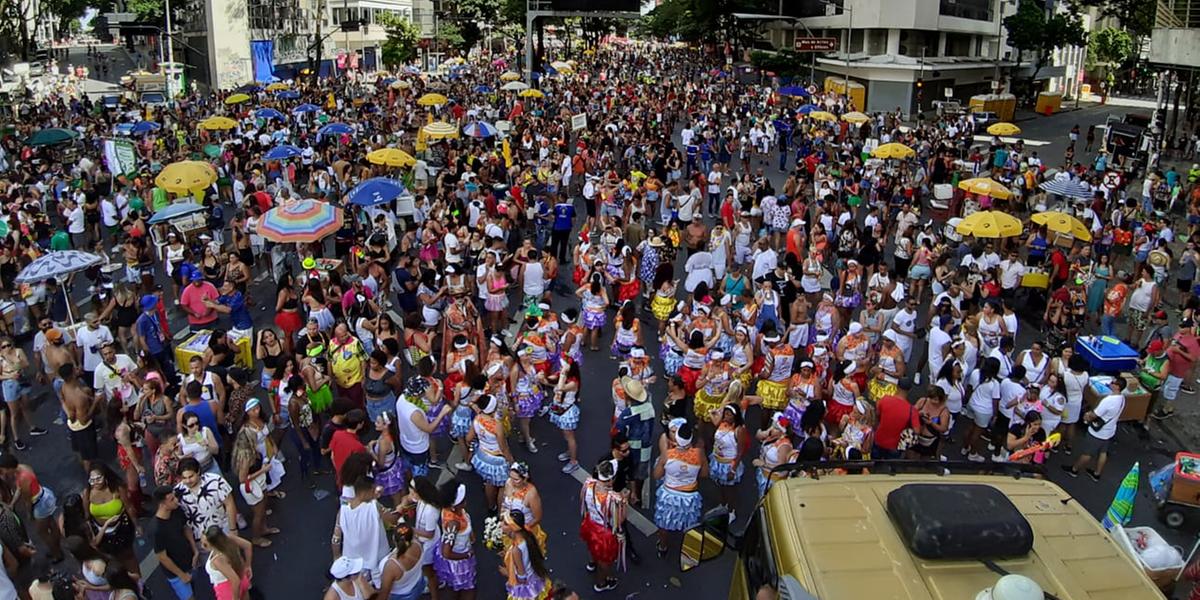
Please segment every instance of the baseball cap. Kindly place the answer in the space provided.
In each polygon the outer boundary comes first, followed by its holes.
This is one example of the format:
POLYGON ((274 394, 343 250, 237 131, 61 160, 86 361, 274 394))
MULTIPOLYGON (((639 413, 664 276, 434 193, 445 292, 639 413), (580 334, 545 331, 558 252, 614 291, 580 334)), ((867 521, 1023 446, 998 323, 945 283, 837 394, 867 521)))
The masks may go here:
POLYGON ((157 306, 158 300, 157 296, 151 294, 147 294, 142 296, 140 300, 140 305, 143 311, 149 310, 157 306))
POLYGON ((361 558, 354 558, 343 556, 333 562, 330 568, 330 575, 336 579, 344 579, 362 571, 363 561, 361 558))
POLYGON ((1156 355, 1160 353, 1164 350, 1165 345, 1161 339, 1155 339, 1149 344, 1147 348, 1147 352, 1152 355, 1156 355))
POLYGON ((205 279, 203 273, 197 271, 193 271, 190 276, 190 281, 196 281, 205 279))
POLYGON ((55 342, 62 339, 63 335, 62 331, 56 328, 52 328, 45 332, 44 336, 47 340, 51 342, 55 342))

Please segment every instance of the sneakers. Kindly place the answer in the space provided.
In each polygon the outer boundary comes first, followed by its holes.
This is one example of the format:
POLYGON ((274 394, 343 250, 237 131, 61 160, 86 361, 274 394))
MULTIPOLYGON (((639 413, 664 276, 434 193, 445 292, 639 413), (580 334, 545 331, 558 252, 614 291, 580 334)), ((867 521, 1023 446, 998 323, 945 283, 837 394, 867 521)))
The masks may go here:
POLYGON ((1174 408, 1169 405, 1165 405, 1167 406, 1160 407, 1152 413, 1152 417, 1159 420, 1163 420, 1174 416, 1175 411, 1174 408))
POLYGON ((593 584, 593 589, 597 594, 615 589, 618 585, 619 581, 614 576, 606 579, 603 584, 593 584))
POLYGON ((972 452, 967 455, 967 460, 973 462, 985 462, 985 457, 973 452, 972 452))
POLYGON ((538 453, 538 450, 535 439, 529 439, 526 444, 528 451, 532 453, 538 453))
POLYGON ((1086 473, 1092 480, 1099 483, 1101 479, 1101 475, 1095 471, 1091 469, 1085 469, 1086 473))
POLYGON ((1079 472, 1074 469, 1072 465, 1061 465, 1062 470, 1069 476, 1073 478, 1078 478, 1079 472))
POLYGON ((39 427, 33 427, 29 430, 29 434, 36 437, 45 435, 49 432, 43 428, 39 427))
POLYGON ((466 462, 458 462, 455 466, 456 471, 465 472, 473 472, 473 466, 466 462))
POLYGON ((53 424, 57 426, 61 426, 65 424, 65 420, 61 417, 56 417, 53 422, 53 424))
POLYGON ((570 460, 570 456, 568 452, 563 452, 559 454, 558 453, 557 459, 561 462, 565 462, 569 460, 570 460))
POLYGON ((28 446, 19 438, 14 441, 13 445, 16 450, 23 451, 28 449, 28 446))
POLYGON ((596 564, 593 562, 590 562, 586 563, 585 568, 589 573, 591 572, 595 572, 596 568, 596 564))
POLYGON ((568 474, 572 473, 579 468, 578 462, 566 462, 560 471, 565 474, 568 474))
POLYGON ((1182 384, 1181 386, 1181 390, 1186 393, 1191 394, 1195 393, 1195 389, 1190 385, 1186 384, 1182 384))
POLYGON ((732 525, 735 522, 736 518, 736 513, 734 510, 730 509, 728 513, 728 524, 732 525))

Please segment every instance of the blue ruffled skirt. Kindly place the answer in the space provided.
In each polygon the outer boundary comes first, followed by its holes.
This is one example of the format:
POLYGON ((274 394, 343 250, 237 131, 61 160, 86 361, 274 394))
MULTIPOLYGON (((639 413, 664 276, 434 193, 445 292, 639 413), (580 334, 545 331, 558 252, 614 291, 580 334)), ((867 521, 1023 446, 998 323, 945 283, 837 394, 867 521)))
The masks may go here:
POLYGON ((700 523, 702 508, 702 500, 698 491, 682 492, 663 485, 657 489, 655 507, 655 523, 659 528, 669 531, 684 531, 700 523))

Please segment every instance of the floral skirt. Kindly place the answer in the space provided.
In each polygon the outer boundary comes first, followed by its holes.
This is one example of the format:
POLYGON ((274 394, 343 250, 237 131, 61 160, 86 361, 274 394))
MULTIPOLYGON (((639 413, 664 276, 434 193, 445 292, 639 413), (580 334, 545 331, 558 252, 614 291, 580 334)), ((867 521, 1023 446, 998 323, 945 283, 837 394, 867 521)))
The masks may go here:
POLYGON ((455 560, 444 558, 441 551, 441 544, 439 543, 434 555, 433 566, 440 582, 450 589, 456 591, 473 590, 476 586, 476 556, 472 554, 466 558, 455 560))
POLYGON ((607 317, 604 311, 583 310, 582 321, 584 328, 590 330, 597 329, 601 329, 605 326, 607 317))
POLYGON ((542 407, 544 395, 541 391, 535 392, 518 392, 515 397, 516 414, 518 418, 531 418, 535 416, 542 407))
POLYGON ((375 471, 375 480, 379 487, 381 487, 384 495, 390 496, 403 490, 406 486, 405 467, 403 458, 397 454, 394 458, 391 465, 384 468, 377 467, 375 471))

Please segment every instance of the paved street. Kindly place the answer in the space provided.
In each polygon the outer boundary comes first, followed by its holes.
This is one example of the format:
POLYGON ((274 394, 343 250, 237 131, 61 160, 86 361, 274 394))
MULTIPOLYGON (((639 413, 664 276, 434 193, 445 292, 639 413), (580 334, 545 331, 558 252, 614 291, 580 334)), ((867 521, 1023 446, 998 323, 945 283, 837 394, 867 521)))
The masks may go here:
MULTIPOLYGON (((286 447, 289 471, 282 488, 289 497, 275 503, 270 525, 282 529, 271 548, 255 551, 255 584, 269 599, 314 599, 327 583, 325 573, 330 562, 329 539, 337 505, 337 493, 329 475, 316 481, 318 489, 328 492, 321 500, 300 480, 292 447, 286 447)), ((533 428, 541 450, 535 455, 514 444, 514 456, 528 462, 545 503, 543 526, 549 535, 549 564, 555 578, 583 591, 581 597, 592 598, 590 575, 583 568, 588 553, 578 535, 580 475, 562 475, 556 455, 566 447, 560 434, 545 419, 538 419, 533 428)), ((675 553, 662 560, 654 556, 651 512, 633 520, 630 540, 642 556, 642 562, 623 574, 620 588, 605 595, 612 598, 663 598, 681 593, 693 600, 725 599, 734 556, 727 554, 684 575, 679 572, 675 553)), ((1102 515, 1126 471, 1137 461, 1144 474, 1171 460, 1180 447, 1180 432, 1167 433, 1153 423, 1146 441, 1131 428, 1122 426, 1101 483, 1086 478, 1070 479, 1059 467, 1071 458, 1055 455, 1048 465, 1051 480, 1061 485, 1094 515, 1102 515)), ((593 464, 608 451, 608 423, 612 410, 608 387, 615 375, 616 363, 604 352, 586 353, 583 366, 582 419, 577 433, 581 466, 593 464)), ((49 425, 57 409, 44 391, 34 422, 51 428, 49 436, 32 439, 31 448, 19 456, 37 468, 39 476, 61 498, 84 487, 84 475, 69 452, 65 427, 49 425)), ((1129 108, 1084 105, 1082 109, 1050 117, 1036 117, 1019 123, 1027 139, 1045 143, 1036 149, 1047 162, 1058 162, 1067 144, 1067 131, 1077 123, 1084 133, 1089 125, 1103 123, 1108 115, 1125 113, 1129 108)), ((1190 549, 1195 531, 1173 532, 1157 521, 1144 479, 1136 502, 1133 524, 1155 526, 1171 543, 1190 549)), ((478 599, 503 598, 503 580, 497 571, 498 561, 479 547, 478 599)), ((148 544, 139 543, 138 552, 156 598, 172 598, 148 544)), ((479 476, 465 473, 462 478, 471 487, 469 507, 476 532, 481 532, 485 512, 479 476)), ((740 525, 750 516, 755 495, 752 475, 742 483, 737 511, 740 525)), ((1181 421, 1196 422, 1197 395, 1183 395, 1183 415, 1170 424, 1184 431, 1181 421)), ((251 294, 260 300, 274 297, 274 284, 261 271, 251 294)), ((117 56, 109 79, 115 79, 131 66, 124 51, 109 46, 110 55, 117 56)), ((1023 322, 1017 348, 1026 348, 1038 331, 1035 325, 1023 322)), ((267 310, 254 310, 255 327, 270 326, 274 315, 267 310)), ((701 485, 708 509, 716 505, 716 487, 707 482, 701 485)), ((665 395, 665 383, 660 381, 650 389, 657 405, 665 395)), ((211 598, 211 587, 197 580, 197 599, 211 598)), ((185 328, 181 313, 171 312, 173 332, 185 328)), ((556 298, 555 310, 577 305, 574 298, 556 298)), ((86 60, 82 48, 71 52, 72 61, 86 60)), ((647 340, 648 352, 656 357, 657 341, 647 340)), ((778 188, 784 176, 768 168, 778 188)), ((758 412, 752 410, 747 423, 759 424, 758 412)), ((1090 159, 1082 152, 1082 138, 1076 160, 1090 159)), ((1195 439, 1184 437, 1184 442, 1195 448, 1195 439)), ((647 331, 655 331, 655 324, 647 321, 647 331)), ((957 446, 946 452, 957 458, 957 446)), ((661 363, 656 360, 655 369, 661 373, 661 363)))

